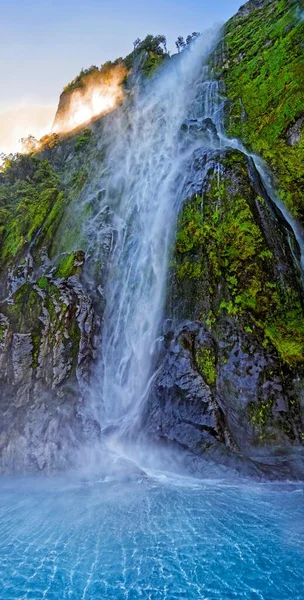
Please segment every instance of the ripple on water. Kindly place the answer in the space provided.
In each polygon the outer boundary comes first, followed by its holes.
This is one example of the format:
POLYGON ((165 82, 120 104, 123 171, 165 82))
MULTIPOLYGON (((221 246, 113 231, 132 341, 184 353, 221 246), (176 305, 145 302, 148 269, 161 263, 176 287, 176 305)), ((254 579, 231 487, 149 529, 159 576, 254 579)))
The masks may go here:
POLYGON ((0 494, 0 600, 35 599, 60 600, 139 599, 166 600, 183 599, 226 600, 235 598, 239 600, 303 600, 304 578, 304 517, 303 488, 298 486, 256 485, 231 486, 208 482, 183 484, 179 481, 158 475, 148 480, 126 484, 110 482, 64 484, 60 481, 27 483, 23 480, 8 480, 3 483, 0 494))

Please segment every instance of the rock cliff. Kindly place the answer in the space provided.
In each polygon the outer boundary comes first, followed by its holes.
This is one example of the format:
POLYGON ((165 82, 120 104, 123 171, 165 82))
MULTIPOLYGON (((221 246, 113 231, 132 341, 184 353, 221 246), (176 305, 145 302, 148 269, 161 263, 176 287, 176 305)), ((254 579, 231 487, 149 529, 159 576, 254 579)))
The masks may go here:
MULTIPOLYGON (((303 477, 304 409, 304 352, 303 275, 300 268, 301 252, 293 231, 279 208, 271 198, 249 153, 259 153, 272 171, 274 187, 294 217, 303 223, 303 33, 303 22, 293 0, 249 1, 224 27, 222 39, 209 58, 215 78, 221 81, 225 101, 226 143, 219 142, 219 132, 210 120, 203 126, 212 142, 208 149, 198 141, 184 174, 185 184, 169 274, 165 312, 162 325, 163 343, 154 363, 158 370, 140 420, 146 436, 154 441, 177 445, 196 456, 236 466, 255 474, 290 477, 303 477), (232 138, 240 139, 237 150, 232 138)), ((70 467, 81 447, 97 442, 101 426, 91 401, 91 382, 100 376, 97 367, 106 298, 104 290, 109 263, 116 239, 115 202, 100 209, 103 192, 100 175, 108 145, 103 131, 107 115, 80 132, 62 137, 50 136, 40 153, 10 157, 0 175, 0 269, 0 470, 5 471, 52 471, 70 467)), ((150 70, 155 70, 164 57, 154 49, 148 56, 150 70)), ((57 121, 71 93, 68 89, 62 98, 57 121)), ((196 125, 194 121, 186 124, 187 131, 196 125)))

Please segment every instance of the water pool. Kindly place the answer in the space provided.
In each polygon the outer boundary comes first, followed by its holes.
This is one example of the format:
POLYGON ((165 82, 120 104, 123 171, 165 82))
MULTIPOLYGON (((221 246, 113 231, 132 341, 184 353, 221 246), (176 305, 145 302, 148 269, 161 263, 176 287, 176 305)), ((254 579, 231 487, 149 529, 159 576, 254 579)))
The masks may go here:
POLYGON ((164 600, 183 599, 226 600, 234 598, 240 600, 304 600, 304 486, 267 484, 226 485, 220 482, 196 482, 163 476, 138 479, 127 483, 111 481, 38 481, 2 479, 0 497, 0 600, 35 599, 60 600, 139 599, 164 600))

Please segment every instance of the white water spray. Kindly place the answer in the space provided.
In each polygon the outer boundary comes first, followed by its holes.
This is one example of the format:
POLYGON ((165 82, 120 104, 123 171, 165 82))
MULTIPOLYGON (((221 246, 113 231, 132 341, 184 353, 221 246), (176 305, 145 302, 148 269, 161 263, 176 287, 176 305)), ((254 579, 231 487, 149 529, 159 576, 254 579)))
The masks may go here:
POLYGON ((152 369, 152 360, 157 341, 164 300, 169 254, 186 175, 185 165, 198 142, 189 143, 187 136, 181 134, 181 127, 185 119, 212 117, 217 104, 212 101, 214 93, 214 82, 208 82, 208 69, 202 66, 214 34, 201 37, 179 57, 171 59, 170 63, 154 81, 150 81, 145 90, 139 90, 126 111, 123 106, 108 121, 110 146, 107 150, 104 203, 115 207, 116 215, 117 238, 108 277, 102 346, 103 371, 98 399, 103 407, 102 423, 118 423, 128 415, 128 420, 136 413, 148 390, 152 369))

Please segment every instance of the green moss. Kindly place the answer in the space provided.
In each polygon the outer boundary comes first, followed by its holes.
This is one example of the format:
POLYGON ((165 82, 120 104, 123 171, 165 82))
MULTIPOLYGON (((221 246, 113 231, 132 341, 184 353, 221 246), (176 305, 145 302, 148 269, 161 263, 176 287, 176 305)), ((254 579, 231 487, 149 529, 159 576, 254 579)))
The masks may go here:
POLYGON ((145 75, 149 77, 151 77, 157 69, 163 62, 164 60, 164 56, 162 55, 157 54, 153 52, 149 52, 144 64, 144 68, 143 70, 145 75))
POLYGON ((277 310, 272 318, 267 319, 265 326, 265 332, 266 338, 270 340, 276 348, 284 361, 292 365, 304 362, 304 326, 303 311, 299 302, 296 298, 293 303, 289 301, 292 307, 289 311, 287 306, 284 308, 284 303, 278 302, 277 310))
POLYGON ((46 239, 52 239, 55 227, 58 222, 60 211, 63 207, 63 193, 60 189, 58 177, 47 160, 41 160, 37 156, 23 155, 16 155, 8 164, 2 175, 0 183, 0 201, 6 206, 2 215, 5 220, 5 229, 2 233, 2 241, 0 251, 0 264, 10 265, 16 256, 36 240, 37 235, 43 231, 46 239), (57 219, 53 218, 56 211, 57 219))
POLYGON ((50 253, 52 252, 52 248, 59 224, 63 216, 67 201, 66 196, 64 192, 60 191, 57 195, 53 205, 44 222, 41 231, 41 235, 37 245, 45 244, 49 249, 50 253))
POLYGON ((4 305, 2 310, 9 318, 14 330, 23 333, 28 333, 37 329, 37 324, 39 325, 40 321, 39 320, 42 308, 42 300, 37 291, 33 289, 33 284, 26 282, 17 290, 13 296, 13 304, 4 305))
POLYGON ((271 420, 272 414, 272 407, 273 401, 269 401, 266 403, 259 402, 257 403, 251 402, 248 406, 249 415, 250 421, 253 425, 259 428, 265 428, 269 420, 271 420))
POLYGON ((125 58, 123 61, 128 70, 133 68, 140 69, 144 75, 149 76, 154 72, 164 59, 169 58, 165 48, 166 46, 166 38, 162 35, 155 36, 148 34, 145 39, 141 41, 135 46, 134 51, 125 58))
POLYGON ((293 0, 282 0, 277 3, 269 2, 262 9, 254 10, 244 18, 234 17, 230 20, 225 28, 225 59, 221 74, 226 85, 226 92, 230 102, 227 120, 228 135, 242 139, 249 149, 261 154, 271 168, 277 179, 281 197, 294 215, 304 220, 303 190, 304 182, 304 134, 298 143, 293 146, 288 144, 288 129, 303 113, 304 79, 304 21, 300 19, 293 0))
POLYGON ((83 132, 77 139, 76 143, 75 144, 75 151, 78 152, 85 148, 88 144, 90 141, 92 135, 92 131, 90 129, 86 128, 83 132))
POLYGON ((3 325, 0 325, 0 344, 3 341, 5 334, 7 330, 7 326, 3 325))
POLYGON ((39 355, 41 340, 41 331, 37 328, 32 334, 32 344, 33 348, 32 353, 32 368, 37 368, 39 363, 38 358, 39 360, 39 355))
POLYGON ((60 277, 64 278, 68 277, 73 274, 74 264, 74 254, 72 253, 63 258, 58 267, 55 273, 55 277, 60 277))
POLYGON ((38 279, 37 284, 40 289, 45 290, 47 288, 48 284, 48 279, 46 277, 42 277, 38 279))
POLYGON ((176 248, 178 253, 192 252, 196 250, 200 247, 203 240, 203 230, 204 224, 202 211, 200 210, 202 202, 202 197, 196 194, 184 207, 184 208, 179 219, 177 236, 176 239, 176 248))
POLYGON ((78 192, 82 190, 88 178, 88 173, 85 167, 83 165, 79 170, 74 173, 73 174, 72 182, 71 182, 74 187, 78 192))
POLYGON ((63 257, 60 262, 57 268, 55 273, 55 277, 63 278, 67 278, 77 274, 81 272, 81 266, 84 260, 84 254, 80 251, 76 251, 78 252, 73 252, 63 257))
POLYGON ((196 353, 195 359, 199 370, 202 374, 207 384, 211 386, 215 385, 217 373, 216 372, 216 365, 215 356, 213 352, 208 348, 202 346, 196 353))
POLYGON ((175 257, 176 273, 178 279, 187 280, 196 279, 201 282, 202 294, 209 297, 204 318, 210 328, 214 325, 217 315, 226 314, 243 320, 244 331, 251 334, 254 328, 259 330, 264 344, 273 344, 283 361, 291 365, 304 363, 304 317, 299 288, 284 284, 276 275, 273 266, 274 257, 260 228, 257 223, 254 209, 256 201, 260 202, 249 184, 246 159, 238 152, 232 151, 227 153, 223 163, 225 168, 220 183, 211 171, 209 177, 209 185, 202 200, 199 196, 192 197, 184 206, 178 222, 178 228, 175 257), (211 312, 212 320, 208 319, 211 312))
MULTIPOLYGON (((182 261, 178 268, 178 276, 189 275, 190 270, 188 266, 189 254, 193 255, 195 272, 198 277, 204 270, 202 263, 208 258, 208 271, 214 288, 217 280, 224 278, 231 298, 222 300, 221 309, 227 308, 230 314, 237 314, 249 308, 257 308, 262 302, 264 277, 261 277, 268 262, 272 258, 272 254, 266 246, 261 232, 255 221, 248 199, 242 189, 236 193, 231 202, 231 190, 233 186, 230 180, 227 176, 219 185, 215 179, 211 179, 210 186, 204 197, 203 206, 199 197, 192 198, 185 206, 180 219, 176 247, 177 254, 188 253, 187 262, 182 261), (224 210, 220 215, 219 205, 224 205, 224 210), (197 255, 201 257, 199 267, 197 255)), ((240 153, 229 153, 233 163, 233 169, 242 176, 244 165, 244 161, 240 153)))
POLYGON ((176 268, 177 276, 180 279, 188 278, 186 279, 200 279, 200 278, 202 274, 202 265, 201 261, 196 262, 192 261, 184 261, 181 265, 177 265, 177 270, 176 268))

